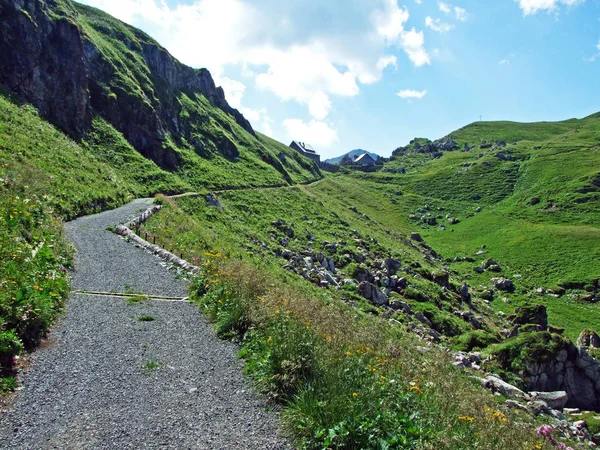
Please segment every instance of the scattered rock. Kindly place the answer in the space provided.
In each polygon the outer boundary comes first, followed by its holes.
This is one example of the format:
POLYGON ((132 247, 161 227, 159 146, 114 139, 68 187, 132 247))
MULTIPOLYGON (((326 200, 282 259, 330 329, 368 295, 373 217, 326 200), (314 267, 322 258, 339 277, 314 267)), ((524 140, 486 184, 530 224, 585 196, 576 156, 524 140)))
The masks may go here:
POLYGON ((411 240, 413 240, 419 242, 423 242, 423 239, 420 234, 416 232, 412 232, 411 235, 411 240))
POLYGON ((492 278, 490 281, 495 288, 499 290, 506 291, 510 291, 514 290, 514 285, 512 281, 508 279, 504 278, 492 278))
POLYGON ((370 282, 364 281, 358 285, 358 290, 359 294, 368 300, 372 303, 377 306, 382 306, 388 304, 388 299, 386 294, 370 282))
POLYGON ((468 286, 466 282, 463 282, 463 284, 459 291, 460 296, 462 301, 469 303, 471 302, 471 295, 469 292, 468 286))
POLYGON ((508 383, 497 377, 489 375, 482 382, 483 387, 488 389, 494 392, 498 392, 510 398, 526 398, 527 396, 523 391, 516 387, 508 383))
POLYGON ((390 307, 395 310, 398 311, 402 311, 407 314, 412 314, 412 310, 409 305, 405 302, 399 301, 400 300, 395 300, 390 303, 390 307))
POLYGON ((577 340, 577 346, 585 348, 600 348, 600 336, 594 331, 589 329, 585 329, 580 335, 577 340))
POLYGON ((542 331, 548 329, 548 320, 546 307, 543 305, 525 305, 517 308, 514 315, 510 316, 509 319, 515 325, 536 324, 540 326, 542 331))
POLYGON ((563 409, 568 402, 568 396, 565 391, 543 392, 531 391, 529 394, 533 400, 541 400, 545 402, 550 408, 555 409, 563 409))
POLYGON ((401 261, 391 258, 387 258, 389 259, 386 259, 384 264, 388 274, 391 275, 395 275, 401 267, 402 266, 401 261))
POLYGON ((418 312, 415 314, 415 318, 421 322, 429 327, 433 326, 432 325, 429 319, 428 320, 422 312, 418 312))
POLYGON ((205 199, 208 205, 209 206, 213 207, 217 207, 219 211, 222 211, 223 209, 219 199, 217 197, 213 192, 211 192, 205 196, 205 199))

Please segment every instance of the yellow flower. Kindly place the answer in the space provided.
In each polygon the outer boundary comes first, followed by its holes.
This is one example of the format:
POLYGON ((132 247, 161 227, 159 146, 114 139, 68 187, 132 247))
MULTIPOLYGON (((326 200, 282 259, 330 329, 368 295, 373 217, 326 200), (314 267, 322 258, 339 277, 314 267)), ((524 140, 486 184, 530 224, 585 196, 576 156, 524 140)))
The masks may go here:
POLYGON ((458 419, 459 420, 471 422, 475 421, 475 419, 474 417, 466 416, 459 416, 458 419))
POLYGON ((268 343, 272 343, 273 342, 273 338, 271 337, 270 336, 267 340, 268 343))
POLYGON ((420 394, 424 393, 423 392, 420 388, 419 386, 415 385, 414 385, 410 387, 410 391, 415 391, 419 393, 420 394))
POLYGON ((358 397, 358 393, 354 392, 353 392, 352 396, 354 397, 358 397))

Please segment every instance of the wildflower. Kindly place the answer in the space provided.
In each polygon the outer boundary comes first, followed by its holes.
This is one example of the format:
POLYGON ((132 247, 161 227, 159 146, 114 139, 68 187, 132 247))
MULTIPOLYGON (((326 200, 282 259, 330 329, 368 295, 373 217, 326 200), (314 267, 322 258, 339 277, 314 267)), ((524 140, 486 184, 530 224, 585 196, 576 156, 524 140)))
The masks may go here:
POLYGON ((536 431, 538 435, 546 437, 550 437, 552 433, 553 429, 552 426, 545 424, 547 425, 542 425, 537 428, 536 431))
POLYGON ((460 416, 459 415, 458 420, 470 422, 476 421, 474 417, 466 416, 460 416))
POLYGON ((415 391, 420 394, 424 393, 423 392, 419 387, 420 386, 414 385, 410 387, 410 391, 415 391))
POLYGON ((268 343, 272 343, 273 342, 273 338, 271 337, 270 336, 267 340, 268 343))
POLYGON ((358 397, 358 393, 354 392, 353 392, 352 396, 354 397, 358 397))

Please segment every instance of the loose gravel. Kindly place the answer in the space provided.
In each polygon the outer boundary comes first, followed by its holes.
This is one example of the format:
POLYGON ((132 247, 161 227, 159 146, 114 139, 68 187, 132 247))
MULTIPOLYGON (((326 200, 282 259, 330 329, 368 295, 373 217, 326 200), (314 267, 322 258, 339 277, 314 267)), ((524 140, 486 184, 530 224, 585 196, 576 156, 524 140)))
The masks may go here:
MULTIPOLYGON (((217 339, 195 306, 188 303, 151 300, 131 304, 119 297, 76 294, 68 301, 66 315, 52 332, 46 343, 32 355, 30 368, 21 376, 24 386, 0 417, 0 448, 23 449, 290 449, 289 445, 278 433, 278 416, 241 374, 242 364, 235 356, 236 346, 217 339)), ((126 242, 106 229, 131 218, 148 207, 150 200, 139 200, 115 210, 78 219, 64 226, 68 238, 74 242, 77 252, 73 281, 73 290, 121 292, 127 288, 151 295, 186 296, 186 283, 156 257, 126 242)))

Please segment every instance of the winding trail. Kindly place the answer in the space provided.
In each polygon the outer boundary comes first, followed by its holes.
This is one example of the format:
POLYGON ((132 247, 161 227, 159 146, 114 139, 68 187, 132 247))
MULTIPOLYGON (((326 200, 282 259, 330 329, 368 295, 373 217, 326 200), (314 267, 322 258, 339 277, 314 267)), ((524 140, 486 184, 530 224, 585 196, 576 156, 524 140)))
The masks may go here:
POLYGON ((210 327, 193 304, 180 301, 159 301, 151 296, 182 298, 186 296, 186 282, 160 260, 142 249, 129 244, 105 228, 130 220, 151 205, 152 199, 140 199, 114 210, 80 218, 65 225, 65 232, 77 249, 72 285, 73 291, 116 292, 142 292, 152 298, 140 303, 129 303, 116 296, 73 294, 68 302, 66 315, 54 329, 46 343, 32 355, 30 367, 22 375, 23 388, 0 415, 0 448, 25 449, 289 449, 289 445, 278 434, 278 415, 268 408, 267 402, 252 390, 250 383, 241 374, 242 364, 235 356, 236 346, 215 337, 210 327), (144 315, 155 320, 140 321, 144 315))

